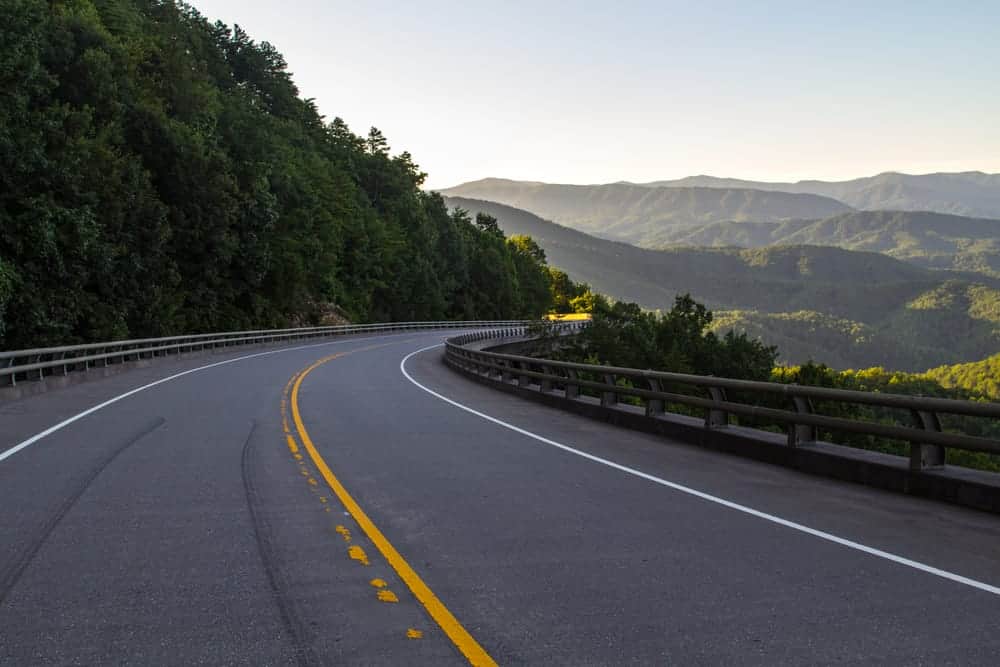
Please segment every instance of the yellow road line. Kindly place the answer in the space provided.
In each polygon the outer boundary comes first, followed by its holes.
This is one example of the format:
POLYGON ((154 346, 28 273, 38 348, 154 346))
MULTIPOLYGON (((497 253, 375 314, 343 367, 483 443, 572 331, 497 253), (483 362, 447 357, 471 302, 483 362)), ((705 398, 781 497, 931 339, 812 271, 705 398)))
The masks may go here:
POLYGON ((291 394, 291 408, 293 420, 301 442, 324 479, 356 522, 447 636, 472 665, 485 667, 497 664, 432 591, 376 526, 333 473, 318 451, 305 428, 298 405, 298 397, 302 382, 314 369, 336 357, 332 356, 319 360, 301 372, 295 380, 291 394))
POLYGON ((386 590, 379 590, 377 593, 377 599, 380 601, 390 603, 398 603, 399 601, 398 597, 392 591, 386 590))

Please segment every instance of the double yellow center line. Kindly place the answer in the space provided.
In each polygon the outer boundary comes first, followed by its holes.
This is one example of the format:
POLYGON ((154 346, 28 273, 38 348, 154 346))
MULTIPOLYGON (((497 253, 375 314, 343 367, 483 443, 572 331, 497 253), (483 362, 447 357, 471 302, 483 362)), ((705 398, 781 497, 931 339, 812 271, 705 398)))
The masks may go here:
POLYGON ((345 508, 426 610, 447 636, 473 666, 496 666, 495 662, 433 592, 372 521, 331 470, 315 446, 302 420, 298 399, 301 386, 304 380, 313 370, 330 361, 344 355, 385 346, 379 345, 360 349, 320 359, 301 372, 295 379, 291 394, 291 411, 294 425, 302 444, 318 471, 345 508))

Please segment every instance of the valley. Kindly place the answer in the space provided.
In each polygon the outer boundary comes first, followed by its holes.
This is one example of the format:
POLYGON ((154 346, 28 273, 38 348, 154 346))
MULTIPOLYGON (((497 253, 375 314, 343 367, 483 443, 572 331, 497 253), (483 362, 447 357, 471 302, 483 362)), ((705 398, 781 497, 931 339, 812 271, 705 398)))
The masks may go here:
POLYGON ((545 251, 548 262, 567 271, 576 280, 587 282, 597 291, 653 309, 667 309, 677 294, 688 293, 715 311, 714 329, 745 331, 779 347, 782 363, 795 364, 814 359, 839 368, 877 366, 917 372, 936 366, 980 360, 1000 350, 1000 279, 985 274, 936 270, 874 252, 815 245, 796 245, 748 248, 675 247, 651 249, 603 239, 545 220, 532 213, 493 202, 448 196, 447 206, 495 216, 506 235, 529 234, 545 251))

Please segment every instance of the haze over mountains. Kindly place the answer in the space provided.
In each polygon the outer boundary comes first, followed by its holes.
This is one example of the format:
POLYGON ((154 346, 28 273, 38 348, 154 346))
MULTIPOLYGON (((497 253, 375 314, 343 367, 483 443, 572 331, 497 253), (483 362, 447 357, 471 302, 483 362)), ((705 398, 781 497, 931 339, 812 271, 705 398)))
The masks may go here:
POLYGON ((879 365, 901 370, 923 370, 933 366, 981 359, 1000 350, 1000 280, 985 275, 933 270, 876 253, 812 246, 786 246, 748 249, 675 247, 654 250, 602 239, 542 219, 531 213, 493 202, 448 197, 448 207, 493 214, 506 234, 529 234, 546 252, 549 262, 604 293, 652 308, 669 308, 676 294, 687 292, 716 310, 717 328, 744 330, 780 347, 782 362, 797 363, 812 359, 843 368, 879 365))
MULTIPOLYGON (((841 182, 803 181, 795 183, 770 183, 699 176, 639 185, 624 183, 578 186, 491 179, 469 182, 441 192, 446 195, 489 200, 527 210, 549 220, 603 237, 654 247, 681 242, 685 231, 717 223, 771 223, 822 219, 857 210, 891 210, 924 211, 984 218, 1000 218, 1000 174, 967 173, 914 175, 892 173, 841 182)), ((724 240, 702 235, 700 243, 717 246, 724 240)), ((782 230, 774 242, 781 242, 782 230)))
POLYGON ((485 179, 442 191, 445 196, 458 196, 493 201, 529 211, 542 217, 594 235, 650 247, 663 244, 673 230, 724 221, 775 221, 823 217, 852 210, 849 206, 830 198, 811 194, 772 192, 746 189, 695 187, 651 187, 628 184, 614 184, 587 186, 512 181, 501 179, 485 179))
POLYGON ((836 182, 832 181, 805 180, 791 183, 753 181, 700 175, 676 180, 659 181, 643 184, 648 187, 685 187, 738 188, 795 193, 808 193, 834 198, 856 209, 871 210, 921 210, 976 217, 1000 217, 1000 174, 988 174, 981 172, 936 173, 920 175, 886 172, 875 176, 836 182))

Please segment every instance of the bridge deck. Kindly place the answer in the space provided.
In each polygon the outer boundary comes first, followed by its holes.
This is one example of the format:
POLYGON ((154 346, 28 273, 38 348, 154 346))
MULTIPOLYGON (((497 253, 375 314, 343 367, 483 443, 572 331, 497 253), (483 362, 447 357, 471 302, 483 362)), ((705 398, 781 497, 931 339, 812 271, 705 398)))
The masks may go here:
MULTIPOLYGON (((817 478, 611 427, 490 390, 451 372, 440 363, 440 347, 417 353, 405 364, 410 376, 428 389, 549 442, 513 430, 450 404, 409 382, 399 370, 402 358, 443 338, 439 333, 339 340, 215 366, 151 387, 75 421, 0 462, 0 663, 461 664, 465 657, 329 487, 291 415, 291 377, 325 356, 343 354, 311 370, 297 392, 300 420, 319 457, 405 561, 475 641, 500 664, 760 664, 850 661, 993 664, 1000 651, 1000 595, 928 570, 1000 586, 1000 517, 817 478), (783 520, 851 542, 849 547, 772 520, 783 520), (857 545, 912 560, 911 566, 858 550, 857 545), (295 450, 283 430, 283 401, 295 450)), ((0 452, 111 397, 174 373, 258 352, 248 351, 170 362, 0 405, 0 452)))

